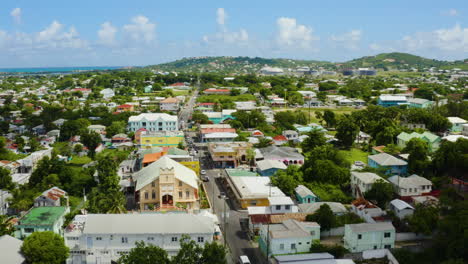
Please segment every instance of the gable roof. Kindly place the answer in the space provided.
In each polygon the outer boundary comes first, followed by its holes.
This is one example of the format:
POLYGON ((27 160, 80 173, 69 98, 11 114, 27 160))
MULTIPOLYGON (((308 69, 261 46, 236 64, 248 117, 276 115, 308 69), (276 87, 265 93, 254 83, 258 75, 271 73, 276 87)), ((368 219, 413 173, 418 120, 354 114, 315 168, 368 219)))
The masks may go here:
POLYGON ((283 162, 276 160, 261 160, 256 162, 257 166, 257 168, 261 171, 262 171, 274 168, 277 169, 283 169, 283 170, 287 169, 287 167, 283 162))
POLYGON ((286 147, 269 146, 265 148, 261 148, 260 150, 265 159, 274 159, 287 158, 304 159, 304 156, 297 152, 296 148, 286 147))
POLYGON ((20 240, 15 238, 8 235, 4 235, 0 237, 0 246, 2 253, 1 255, 2 263, 15 264, 19 264, 24 263, 25 259, 21 253, 21 247, 23 243, 24 242, 20 240))
POLYGON ((395 229, 391 222, 381 222, 377 223, 369 223, 351 224, 347 224, 352 231, 352 232, 359 233, 365 232, 384 231, 395 230, 395 229))
POLYGON ((317 197, 310 189, 303 185, 299 185, 295 188, 295 192, 301 196, 301 197, 305 197, 309 195, 315 197, 317 197))
POLYGON ((404 166, 408 164, 406 161, 399 159, 389 154, 385 153, 381 153, 377 154, 368 156, 368 158, 374 161, 380 165, 383 166, 404 166))
POLYGON ((137 182, 136 186, 136 190, 139 190, 145 186, 149 184, 156 179, 158 179, 160 174, 160 170, 173 169, 175 178, 193 187, 194 188, 198 189, 198 178, 195 172, 192 170, 166 156, 163 156, 158 160, 152 163, 146 167, 134 174, 134 178, 137 182))
POLYGON ((387 181, 378 175, 374 173, 368 172, 356 172, 354 171, 350 173, 355 177, 357 178, 366 184, 372 184, 378 180, 382 180, 386 182, 388 182, 387 181))
POLYGON ((396 208, 399 210, 408 209, 413 209, 414 211, 414 207, 413 207, 404 201, 399 199, 395 199, 390 202, 390 204, 391 204, 396 208))
POLYGON ((397 186, 404 188, 412 188, 421 186, 426 185, 431 185, 432 187, 432 182, 429 180, 423 177, 414 174, 408 177, 401 177, 396 175, 388 178, 388 181, 397 186))

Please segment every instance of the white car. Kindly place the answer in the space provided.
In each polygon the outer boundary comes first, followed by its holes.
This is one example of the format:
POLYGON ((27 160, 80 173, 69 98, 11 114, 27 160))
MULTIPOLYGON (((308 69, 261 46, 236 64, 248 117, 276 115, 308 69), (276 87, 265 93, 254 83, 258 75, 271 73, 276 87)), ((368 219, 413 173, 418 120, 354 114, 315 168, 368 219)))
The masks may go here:
POLYGON ((200 174, 201 172, 201 175, 206 175, 206 171, 205 170, 201 170, 200 174))
POLYGON ((249 259, 246 255, 243 255, 239 257, 239 264, 251 264, 250 260, 249 259))

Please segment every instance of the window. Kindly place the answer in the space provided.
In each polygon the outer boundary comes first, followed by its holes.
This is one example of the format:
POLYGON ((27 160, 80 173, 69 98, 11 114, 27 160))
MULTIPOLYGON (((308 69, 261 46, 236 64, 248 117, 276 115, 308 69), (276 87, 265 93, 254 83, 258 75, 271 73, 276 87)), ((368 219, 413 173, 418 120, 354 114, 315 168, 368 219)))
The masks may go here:
POLYGON ((360 234, 358 234, 358 239, 362 239, 362 235, 360 234))
POLYGON ((297 243, 300 245, 302 245, 302 242, 297 243))
POLYGON ((146 200, 148 200, 149 196, 147 192, 146 191, 144 195, 146 200))
POLYGON ((276 210, 281 210, 281 205, 276 205, 276 210))
POLYGON ((313 236, 315 236, 315 231, 310 231, 310 234, 313 236))
POLYGON ((284 250, 284 244, 280 244, 280 250, 284 250))
POLYGON ((377 246, 374 246, 373 249, 377 249, 377 246))
POLYGON ((204 237, 198 237, 197 240, 199 243, 204 243, 204 237))
POLYGON ((121 243, 128 243, 128 238, 126 237, 122 237, 121 239, 121 243))
POLYGON ((386 249, 390 249, 391 247, 391 245, 384 245, 385 250, 386 249))
POLYGON ((183 181, 179 181, 179 187, 181 187, 183 183, 181 182, 183 181))
POLYGON ((152 187, 155 187, 155 182, 154 180, 151 184, 152 187))
POLYGON ((33 233, 34 232, 34 228, 24 228, 24 232, 27 233, 33 233))
POLYGON ((147 237, 147 240, 150 241, 154 241, 154 237, 147 237))
POLYGON ((290 205, 285 205, 285 209, 288 210, 290 209, 290 205))
POLYGON ((190 196, 190 191, 186 191, 186 198, 189 198, 190 196))
POLYGON ((385 238, 387 238, 391 237, 391 233, 389 232, 385 232, 384 235, 385 238))
POLYGON ((101 241, 102 239, 102 237, 96 237, 96 240, 101 241))
POLYGON ((156 194, 153 190, 152 195, 152 199, 156 199, 156 194))
POLYGON ((183 195, 182 191, 179 191, 179 198, 182 198, 183 196, 183 195))
POLYGON ((311 242, 307 242, 308 246, 310 243, 311 242))
POLYGON ((178 238, 176 237, 172 237, 171 240, 173 242, 177 242, 178 240, 178 238))
POLYGON ((94 253, 92 252, 88 252, 88 255, 94 255, 94 253))
POLYGON ((292 250, 296 249, 296 245, 294 242, 292 245, 291 243, 291 248, 292 250))
POLYGON ((102 254, 106 255, 109 254, 109 251, 101 251, 101 255, 102 254))

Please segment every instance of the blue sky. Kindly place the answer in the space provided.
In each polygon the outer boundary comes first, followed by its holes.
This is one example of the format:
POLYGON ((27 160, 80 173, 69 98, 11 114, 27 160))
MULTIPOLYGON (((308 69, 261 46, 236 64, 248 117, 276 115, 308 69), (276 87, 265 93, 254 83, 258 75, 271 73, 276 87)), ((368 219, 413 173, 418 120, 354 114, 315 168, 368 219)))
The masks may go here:
POLYGON ((468 58, 468 0, 434 1, 430 0, 356 1, 315 1, 311 0, 277 1, 250 0, 222 1, 203 0, 199 1, 117 0, 82 0, 78 1, 50 0, 3 0, 0 9, 0 67, 22 67, 144 65, 161 63, 185 57, 202 56, 250 56, 343 61, 363 56, 395 51, 412 53, 430 58, 453 60, 468 58))

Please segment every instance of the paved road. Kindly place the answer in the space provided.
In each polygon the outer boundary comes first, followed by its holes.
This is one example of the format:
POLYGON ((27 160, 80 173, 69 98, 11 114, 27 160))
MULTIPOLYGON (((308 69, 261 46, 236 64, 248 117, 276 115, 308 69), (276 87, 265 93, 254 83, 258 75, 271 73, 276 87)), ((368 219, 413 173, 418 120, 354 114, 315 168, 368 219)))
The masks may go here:
POLYGON ((195 87, 191 97, 190 98, 186 104, 180 111, 178 115, 179 123, 179 124, 181 127, 182 128, 186 128, 187 126, 188 121, 191 116, 196 102, 196 98, 198 95, 198 88, 195 87))

